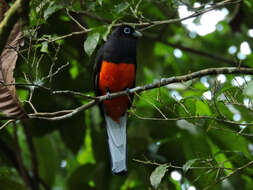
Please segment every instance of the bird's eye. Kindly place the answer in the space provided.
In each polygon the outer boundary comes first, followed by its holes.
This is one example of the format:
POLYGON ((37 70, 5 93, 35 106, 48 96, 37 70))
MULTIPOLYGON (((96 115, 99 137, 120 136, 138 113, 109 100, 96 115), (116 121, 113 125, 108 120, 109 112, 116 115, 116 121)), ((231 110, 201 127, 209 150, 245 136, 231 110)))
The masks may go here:
POLYGON ((124 29, 124 33, 126 34, 130 34, 131 31, 130 28, 126 27, 124 29))

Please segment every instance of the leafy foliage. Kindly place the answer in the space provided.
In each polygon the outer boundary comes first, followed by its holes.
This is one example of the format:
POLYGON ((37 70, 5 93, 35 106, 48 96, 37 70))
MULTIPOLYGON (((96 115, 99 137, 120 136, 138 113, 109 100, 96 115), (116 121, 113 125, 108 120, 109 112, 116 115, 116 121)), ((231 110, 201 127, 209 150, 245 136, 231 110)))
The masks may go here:
MULTIPOLYGON (((7 124, 0 132, 0 190, 19 189, 27 189, 30 183, 24 176, 28 175, 40 184, 39 189, 108 189, 112 190, 143 189, 188 189, 191 185, 199 189, 252 189, 253 165, 252 95, 253 91, 251 76, 242 74, 234 75, 212 75, 173 84, 136 94, 132 107, 129 111, 127 138, 128 144, 128 161, 129 173, 126 177, 113 176, 110 171, 110 164, 106 133, 104 127, 105 123, 96 106, 65 120, 42 120, 37 117, 55 117, 70 113, 74 109, 89 102, 88 98, 72 93, 59 93, 59 91, 67 90, 93 96, 92 71, 95 53, 107 38, 114 26, 121 23, 137 23, 136 28, 142 30, 144 37, 138 41, 137 60, 138 64, 136 85, 141 86, 169 77, 183 75, 203 69, 218 67, 252 67, 253 55, 249 54, 239 60, 240 45, 245 41, 252 47, 252 11, 253 3, 249 1, 237 2, 215 7, 221 11, 225 7, 228 12, 227 16, 217 24, 214 31, 204 36, 190 30, 180 21, 168 23, 161 22, 179 17, 178 10, 180 6, 194 12, 213 6, 223 1, 183 0, 143 1, 139 0, 119 1, 102 0, 92 1, 32 0, 30 3, 29 24, 24 30, 25 45, 18 52, 18 59, 14 74, 16 82, 23 85, 16 85, 18 95, 27 113, 36 115, 37 119, 16 122, 0 121, 2 125, 7 124), (177 170, 181 179, 175 179, 171 174, 177 170), (234 54, 227 51, 232 46, 236 47, 234 54), (197 1, 200 6, 196 6, 197 1)), ((201 14, 194 18, 194 23, 201 24, 201 14)))

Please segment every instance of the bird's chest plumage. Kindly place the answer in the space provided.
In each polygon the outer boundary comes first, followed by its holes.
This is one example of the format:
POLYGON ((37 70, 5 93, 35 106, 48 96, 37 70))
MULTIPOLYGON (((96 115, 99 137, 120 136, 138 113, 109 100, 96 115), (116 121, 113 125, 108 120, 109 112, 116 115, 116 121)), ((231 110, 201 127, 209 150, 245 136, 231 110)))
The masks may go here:
MULTIPOLYGON (((124 90, 127 88, 132 88, 134 84, 135 78, 135 66, 134 64, 124 63, 115 63, 104 61, 103 60, 101 67, 99 78, 99 87, 101 94, 105 95, 108 89, 110 93, 111 93, 124 90)), ((105 100, 103 103, 106 112, 108 116, 110 116, 114 121, 119 122, 120 117, 125 113, 129 105, 129 98, 126 96, 120 96, 120 97, 112 99, 113 100, 105 100)))
POLYGON ((135 66, 134 64, 122 63, 118 63, 116 64, 111 62, 103 61, 101 67, 99 79, 99 89, 101 90, 102 94, 106 94, 106 89, 108 89, 110 93, 111 93, 123 90, 127 88, 131 88, 133 86, 135 79, 135 66))

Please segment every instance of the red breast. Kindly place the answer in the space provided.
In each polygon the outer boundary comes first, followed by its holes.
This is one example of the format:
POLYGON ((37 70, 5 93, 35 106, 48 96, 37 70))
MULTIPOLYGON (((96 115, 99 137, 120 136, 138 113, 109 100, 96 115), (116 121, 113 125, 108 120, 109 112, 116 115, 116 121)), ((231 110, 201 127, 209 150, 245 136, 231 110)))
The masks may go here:
MULTIPOLYGON (((102 94, 105 95, 107 87, 111 93, 123 90, 127 88, 131 88, 134 84, 135 78, 135 66, 134 64, 124 63, 118 63, 116 64, 111 62, 103 61, 101 67, 99 79, 99 88, 102 94)), ((106 109, 107 115, 109 116, 115 121, 119 122, 120 117, 125 113, 128 107, 129 101, 129 100, 127 96, 123 96, 110 100, 108 100, 104 101, 104 105, 106 109)))

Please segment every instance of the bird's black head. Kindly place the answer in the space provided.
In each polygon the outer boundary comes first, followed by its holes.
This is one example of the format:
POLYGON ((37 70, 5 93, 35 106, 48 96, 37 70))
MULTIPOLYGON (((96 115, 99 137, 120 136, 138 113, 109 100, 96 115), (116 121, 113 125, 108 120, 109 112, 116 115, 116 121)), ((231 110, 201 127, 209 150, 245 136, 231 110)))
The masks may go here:
POLYGON ((120 26, 115 29, 112 33, 110 37, 111 38, 120 38, 124 39, 122 38, 133 39, 137 39, 137 38, 142 36, 142 34, 134 29, 133 27, 126 25, 122 25, 124 26, 120 26))
POLYGON ((104 48, 103 58, 104 60, 116 63, 124 62, 125 63, 131 63, 135 64, 136 60, 136 39, 142 35, 141 33, 133 29, 131 26, 124 25, 118 27, 114 29, 107 42, 105 43, 104 48))

